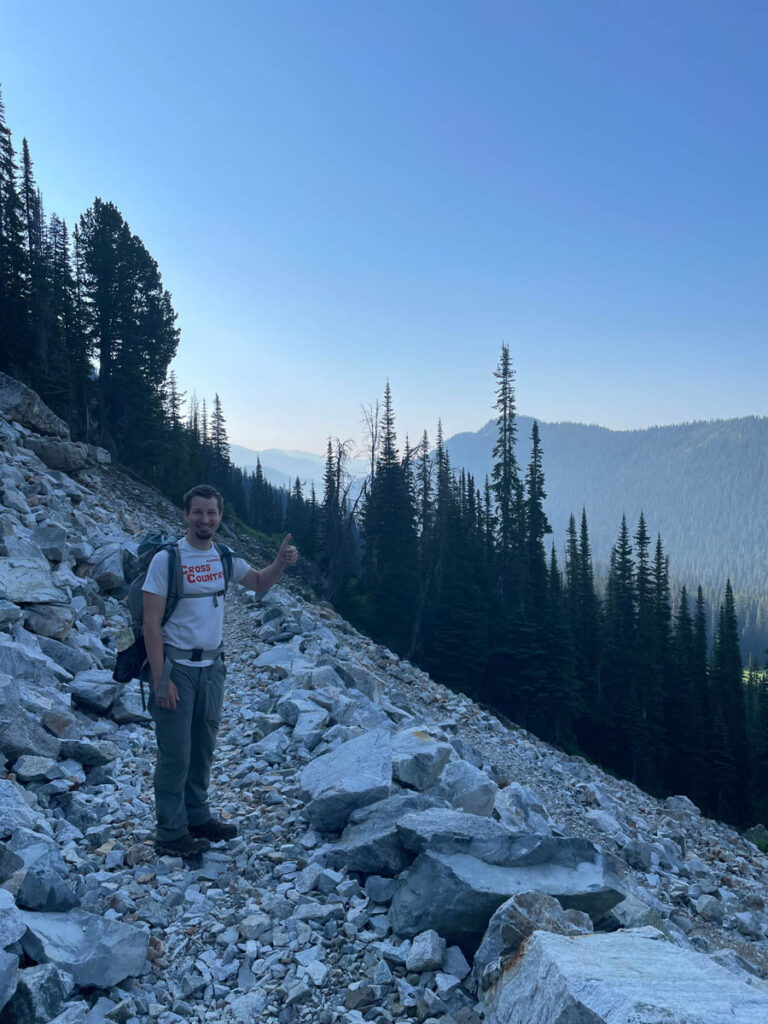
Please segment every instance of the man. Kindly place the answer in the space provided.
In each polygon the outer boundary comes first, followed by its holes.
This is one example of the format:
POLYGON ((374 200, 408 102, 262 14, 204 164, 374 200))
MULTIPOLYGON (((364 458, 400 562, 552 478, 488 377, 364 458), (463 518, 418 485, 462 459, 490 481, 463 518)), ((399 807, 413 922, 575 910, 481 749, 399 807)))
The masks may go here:
MULTIPOLYGON (((169 552, 160 550, 151 561, 143 587, 143 628, 151 678, 149 706, 155 725, 158 751, 154 779, 157 827, 155 848, 160 852, 191 858, 209 848, 210 842, 232 838, 238 833, 235 825, 212 818, 208 803, 210 770, 221 713, 225 678, 222 644, 225 578, 221 558, 213 540, 222 517, 222 496, 210 485, 198 485, 185 494, 183 504, 187 531, 175 550, 184 574, 180 600, 166 623, 162 624, 168 590, 169 552)), ((272 564, 258 572, 241 558, 232 558, 231 581, 264 594, 280 577, 285 567, 296 564, 299 552, 289 544, 290 534, 285 537, 272 564)))

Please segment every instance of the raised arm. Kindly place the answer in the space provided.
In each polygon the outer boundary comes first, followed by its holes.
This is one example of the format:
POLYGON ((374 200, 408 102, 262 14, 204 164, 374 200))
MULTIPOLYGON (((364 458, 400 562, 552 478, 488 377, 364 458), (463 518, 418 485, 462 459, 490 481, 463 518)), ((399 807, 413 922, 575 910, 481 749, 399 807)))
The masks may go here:
POLYGON ((287 534, 281 544, 277 555, 273 562, 262 570, 251 569, 240 582, 243 586, 259 593, 264 593, 275 583, 279 580, 285 568, 296 564, 299 556, 296 548, 290 544, 291 534, 287 534))

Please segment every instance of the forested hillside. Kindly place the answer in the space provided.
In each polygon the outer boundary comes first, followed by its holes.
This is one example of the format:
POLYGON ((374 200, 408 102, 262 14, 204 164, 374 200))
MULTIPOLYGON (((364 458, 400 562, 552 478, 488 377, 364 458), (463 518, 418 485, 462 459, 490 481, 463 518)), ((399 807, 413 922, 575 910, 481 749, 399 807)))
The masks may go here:
MULTIPOLYGON (((635 523, 641 513, 663 537, 670 559, 671 579, 690 588, 700 584, 714 608, 727 578, 731 578, 738 609, 743 652, 758 657, 768 644, 768 417, 749 417, 622 431, 575 423, 538 423, 547 477, 547 496, 544 506, 557 538, 564 537, 570 513, 586 509, 598 577, 604 577, 622 516, 635 523)), ((493 420, 476 433, 461 433, 445 442, 454 466, 463 467, 479 481, 491 472, 496 426, 493 420)), ((526 446, 533 420, 520 415, 517 451, 521 463, 527 458, 526 446)))

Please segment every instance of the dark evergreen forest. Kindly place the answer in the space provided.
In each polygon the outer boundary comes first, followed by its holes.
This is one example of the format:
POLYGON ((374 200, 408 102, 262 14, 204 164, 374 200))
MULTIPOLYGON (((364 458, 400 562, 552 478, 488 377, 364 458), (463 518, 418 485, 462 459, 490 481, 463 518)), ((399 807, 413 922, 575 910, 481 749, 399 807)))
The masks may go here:
POLYGON ((425 433, 418 444, 398 446, 391 389, 368 418, 371 475, 353 503, 346 468, 348 445, 329 439, 322 497, 304 494, 300 479, 290 490, 271 487, 260 470, 245 474, 231 463, 224 411, 218 394, 210 404, 180 395, 169 367, 180 341, 175 312, 155 261, 113 203, 96 198, 71 232, 56 214, 46 215, 26 139, 17 155, 0 102, 0 369, 28 383, 69 423, 74 438, 108 447, 116 460, 178 502, 189 485, 206 479, 223 491, 227 517, 269 536, 290 529, 305 558, 316 561, 324 573, 327 597, 357 626, 452 686, 567 750, 584 754, 655 794, 686 793, 706 812, 741 826, 768 818, 768 674, 753 664, 743 667, 733 590, 725 581, 711 638, 707 626, 711 611, 702 588, 671 593, 668 557, 661 538, 645 520, 618 523, 604 595, 597 592, 587 514, 575 508, 558 552, 547 516, 543 449, 537 422, 530 424, 525 467, 519 457, 514 372, 506 345, 494 374, 496 411, 491 473, 481 481, 466 471, 453 472, 439 423, 434 447, 425 433))

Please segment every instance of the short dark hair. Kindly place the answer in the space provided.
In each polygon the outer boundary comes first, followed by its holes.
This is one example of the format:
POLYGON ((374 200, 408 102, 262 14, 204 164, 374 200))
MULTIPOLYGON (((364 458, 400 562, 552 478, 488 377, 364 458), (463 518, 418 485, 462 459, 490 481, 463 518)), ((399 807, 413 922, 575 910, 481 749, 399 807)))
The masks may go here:
POLYGON ((223 499, 221 494, 213 487, 207 484, 201 484, 195 486, 186 492, 183 497, 183 507, 186 514, 190 511, 192 500, 196 497, 200 497, 204 499, 216 499, 219 513, 221 515, 223 511, 223 499))

